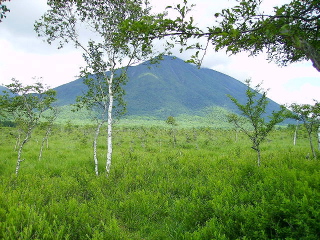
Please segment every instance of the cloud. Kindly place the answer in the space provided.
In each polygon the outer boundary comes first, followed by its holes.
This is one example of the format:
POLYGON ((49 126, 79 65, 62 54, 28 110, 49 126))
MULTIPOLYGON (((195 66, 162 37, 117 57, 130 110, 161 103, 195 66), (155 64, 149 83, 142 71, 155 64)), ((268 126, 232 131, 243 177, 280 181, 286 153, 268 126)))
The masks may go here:
POLYGON ((33 29, 34 21, 40 18, 47 8, 46 5, 46 1, 32 0, 21 0, 17 1, 11 1, 6 4, 10 11, 5 18, 1 24, 1 30, 6 29, 7 33, 17 38, 24 37, 34 37, 35 33, 33 29))
POLYGON ((0 84, 6 84, 10 83, 11 79, 15 78, 27 84, 33 83, 32 77, 43 77, 43 81, 51 87, 55 87, 68 82, 75 80, 80 71, 79 68, 84 65, 82 57, 80 52, 76 50, 67 52, 62 54, 58 51, 54 54, 47 55, 22 51, 17 51, 13 44, 4 40, 0 40, 0 52, 7 57, 0 59, 0 84))
POLYGON ((320 86, 315 86, 311 84, 307 83, 305 83, 305 84, 298 89, 297 89, 293 91, 286 92, 286 98, 292 100, 288 102, 289 104, 293 103, 304 104, 314 104, 314 100, 320 101, 319 100, 319 98, 320 86))
POLYGON ((47 8, 46 1, 32 0, 20 0, 18 1, 11 1, 6 4, 10 10, 6 17, 0 25, 0 52, 2 57, 0 59, 0 84, 9 84, 12 78, 16 78, 26 84, 31 84, 35 76, 43 78, 43 82, 53 87, 75 80, 80 71, 79 68, 84 65, 83 62, 81 52, 71 46, 67 46, 59 51, 57 48, 57 44, 49 45, 42 39, 38 37, 34 29, 34 24, 45 12, 47 8))
MULTIPOLYGON (((18 51, 28 52, 34 54, 34 53, 43 54, 54 54, 57 52, 57 48, 58 44, 52 44, 52 46, 48 45, 43 39, 38 37, 34 29, 35 21, 39 20, 48 8, 45 1, 33 0, 21 0, 17 1, 11 1, 6 3, 10 11, 7 16, 3 21, 0 26, 0 38, 9 41, 14 47, 18 51)), ((63 50, 59 50, 62 54, 66 52, 75 50, 70 46, 66 46, 63 50)))

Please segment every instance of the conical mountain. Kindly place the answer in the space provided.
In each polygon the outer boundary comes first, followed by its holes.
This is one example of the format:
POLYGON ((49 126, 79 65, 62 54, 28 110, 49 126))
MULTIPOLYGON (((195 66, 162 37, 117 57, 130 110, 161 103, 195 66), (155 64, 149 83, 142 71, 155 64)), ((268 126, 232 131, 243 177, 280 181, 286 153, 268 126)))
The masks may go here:
MULTIPOLYGON (((125 99, 127 103, 127 115, 146 116, 151 116, 160 118, 164 118, 170 115, 175 116, 182 114, 186 114, 190 115, 199 114, 206 109, 210 107, 222 107, 232 111, 236 111, 236 107, 227 96, 228 94, 238 99, 240 103, 246 103, 246 97, 245 92, 247 88, 245 84, 227 75, 210 69, 202 68, 201 69, 180 59, 172 57, 167 56, 158 64, 151 64, 147 62, 129 68, 127 73, 128 77, 128 82, 124 87, 126 92, 125 99)), ((86 86, 83 84, 82 79, 79 79, 56 88, 58 100, 57 104, 61 106, 74 103, 77 96, 82 94, 86 90, 86 86)), ((279 105, 270 99, 267 111, 269 113, 279 109, 279 105)))

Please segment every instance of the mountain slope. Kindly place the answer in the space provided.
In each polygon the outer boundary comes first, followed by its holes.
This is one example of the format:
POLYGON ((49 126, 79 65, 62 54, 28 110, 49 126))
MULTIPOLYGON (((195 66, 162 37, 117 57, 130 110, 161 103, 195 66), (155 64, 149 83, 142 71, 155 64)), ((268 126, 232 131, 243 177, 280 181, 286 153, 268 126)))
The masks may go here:
MULTIPOLYGON (((124 87, 126 92, 125 99, 127 103, 127 115, 151 116, 160 118, 164 118, 170 115, 176 116, 182 114, 187 114, 192 115, 199 114, 209 107, 216 106, 222 107, 232 111, 237 111, 234 105, 227 96, 227 93, 235 97, 241 103, 245 103, 246 99, 245 93, 246 89, 246 85, 239 81, 229 76, 213 70, 204 68, 199 69, 194 65, 186 63, 182 60, 166 56, 159 64, 150 64, 146 62, 137 66, 128 68, 128 82, 124 87)), ((82 94, 82 92, 86 90, 86 86, 82 83, 82 78, 55 88, 58 100, 57 104, 61 106, 74 103, 77 96, 82 94)), ((279 109, 279 105, 271 100, 267 110, 268 113, 279 109)))
POLYGON ((8 88, 5 87, 0 85, 0 95, 3 95, 4 94, 3 91, 8 91, 8 88))

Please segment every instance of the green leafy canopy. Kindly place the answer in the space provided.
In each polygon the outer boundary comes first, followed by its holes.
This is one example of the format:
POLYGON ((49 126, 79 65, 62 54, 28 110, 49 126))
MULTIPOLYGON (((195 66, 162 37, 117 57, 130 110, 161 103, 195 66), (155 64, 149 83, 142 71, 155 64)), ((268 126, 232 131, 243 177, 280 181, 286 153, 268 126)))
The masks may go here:
POLYGON ((208 24, 205 29, 198 28, 196 23, 193 18, 188 16, 192 11, 193 6, 188 5, 188 1, 184 0, 183 4, 179 4, 175 7, 170 6, 169 10, 175 10, 178 15, 175 19, 170 19, 166 13, 152 16, 147 19, 142 19, 127 26, 126 30, 140 32, 139 24, 143 25, 144 32, 148 32, 149 39, 162 39, 168 37, 169 47, 173 47, 178 43, 181 47, 181 51, 192 49, 196 50, 190 61, 200 65, 210 43, 216 51, 224 49, 229 53, 234 54, 245 51, 254 56, 264 51, 268 52, 268 59, 277 63, 282 66, 290 63, 308 59, 312 61, 314 67, 320 72, 320 44, 319 40, 320 24, 320 9, 318 0, 292 0, 288 3, 278 7, 274 7, 273 14, 267 14, 261 11, 261 6, 262 0, 237 0, 237 5, 231 8, 224 9, 220 12, 215 14, 216 21, 208 24), (198 39, 206 40, 205 44, 201 43, 198 39), (204 53, 201 58, 200 52, 204 53), (193 41, 187 41, 193 38, 193 41))

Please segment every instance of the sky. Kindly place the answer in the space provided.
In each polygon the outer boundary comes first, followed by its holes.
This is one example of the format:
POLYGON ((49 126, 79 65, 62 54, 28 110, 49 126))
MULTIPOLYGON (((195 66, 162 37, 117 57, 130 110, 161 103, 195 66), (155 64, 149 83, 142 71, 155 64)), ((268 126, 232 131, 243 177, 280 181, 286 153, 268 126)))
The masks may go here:
MULTIPOLYGON (((10 84, 12 78, 16 78, 25 84, 31 84, 35 82, 34 78, 42 78, 42 82, 53 88, 77 79, 80 71, 79 69, 84 66, 81 50, 75 49, 71 46, 67 46, 62 49, 57 50, 57 44, 49 45, 43 39, 38 37, 33 28, 34 22, 40 18, 45 12, 47 8, 45 0, 11 0, 11 2, 6 3, 11 12, 7 13, 7 16, 0 25, 0 85, 10 84)), ((229 56, 224 51, 216 52, 210 49, 205 56, 202 67, 209 68, 221 72, 244 82, 249 77, 254 85, 263 82, 263 89, 269 89, 267 96, 279 104, 304 103, 312 104, 314 99, 320 101, 320 74, 312 65, 310 61, 306 61, 295 63, 285 67, 280 67, 273 63, 267 62, 265 54, 261 54, 256 57, 250 57, 245 53, 229 56)), ((191 13, 200 27, 210 26, 214 21, 214 13, 233 4, 233 0, 188 0, 196 5, 191 13)), ((150 0, 156 10, 161 9, 168 5, 181 2, 183 0, 150 0)), ((272 7, 276 4, 282 4, 288 2, 288 0, 264 0, 263 11, 267 12, 272 10, 272 7)), ((177 50, 173 50, 174 55, 186 61, 190 57, 190 53, 186 52, 181 54, 177 50)))

